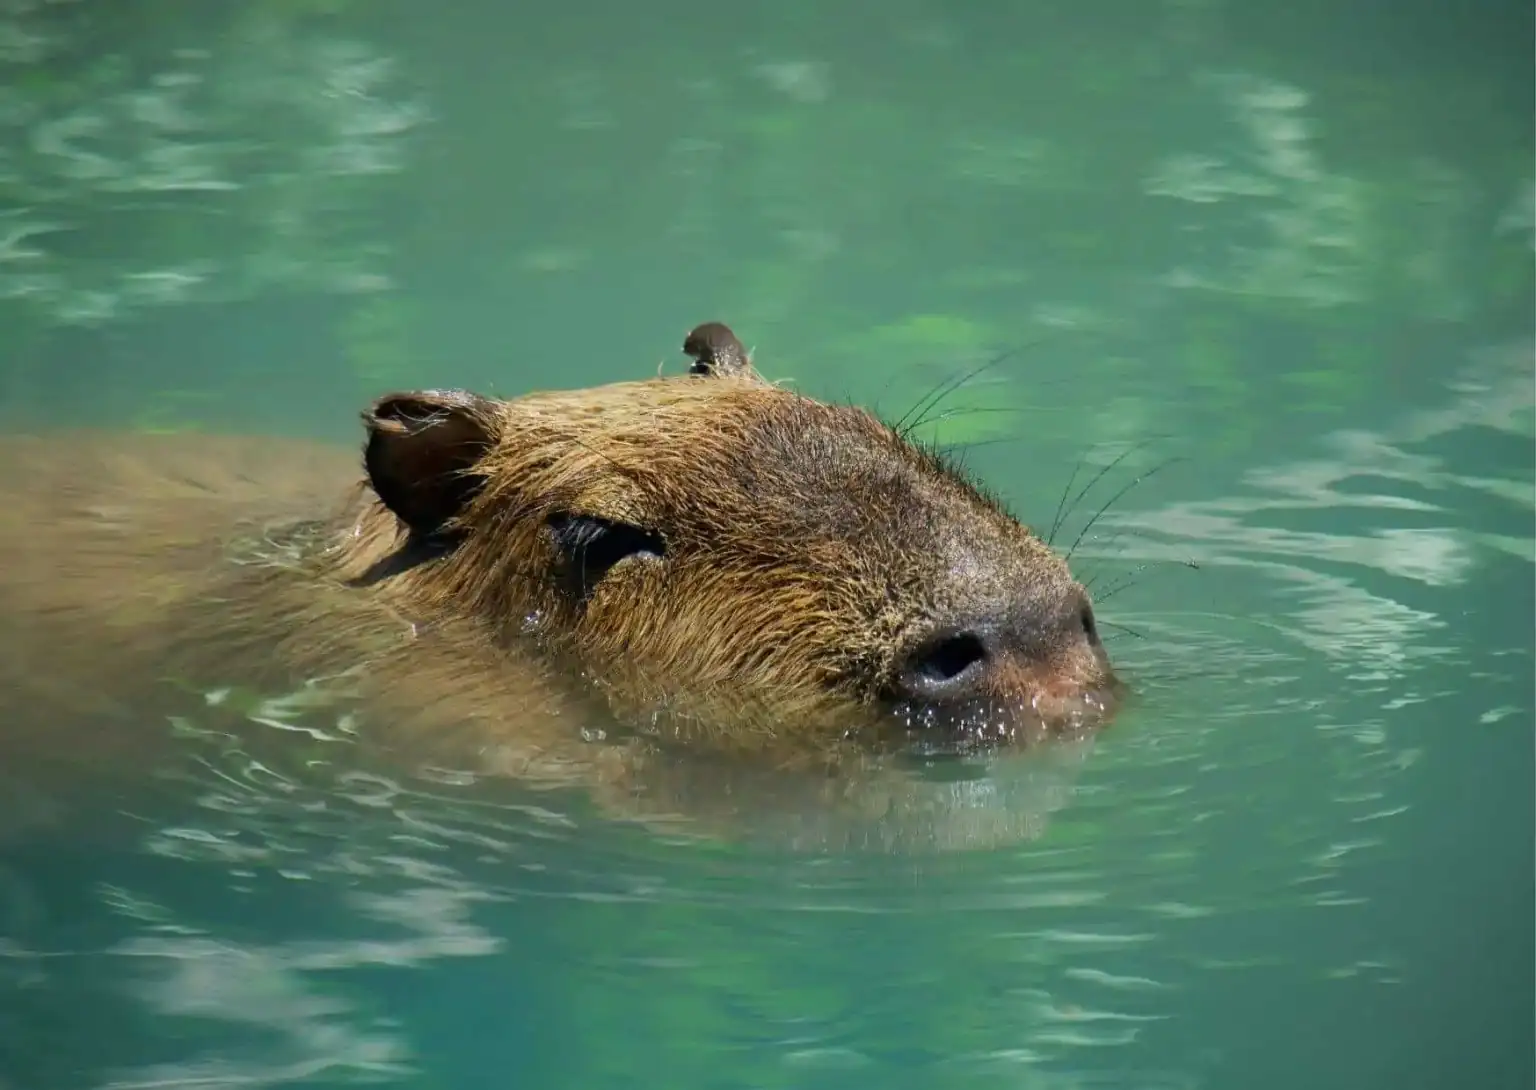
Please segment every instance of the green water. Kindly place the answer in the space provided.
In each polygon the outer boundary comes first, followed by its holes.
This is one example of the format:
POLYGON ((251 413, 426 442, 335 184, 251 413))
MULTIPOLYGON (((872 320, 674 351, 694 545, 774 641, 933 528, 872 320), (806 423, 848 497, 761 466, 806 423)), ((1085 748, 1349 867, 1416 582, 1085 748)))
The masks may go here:
POLYGON ((7 420, 260 431, 357 441, 356 410, 386 387, 462 385, 500 394, 648 375, 707 317, 731 322, 769 376, 899 415, 935 385, 997 357, 935 428, 1020 513, 1047 526, 1061 498, 1125 454, 1074 507, 1058 540, 1093 584, 1138 702, 1090 751, 1039 769, 1040 836, 1027 845, 925 858, 699 847, 602 824, 576 799, 499 805, 352 776, 317 787, 239 764, 217 765, 176 814, 126 816, 119 847, 10 839, 0 851, 0 1087, 731 1087, 1524 1088, 1533 1085, 1533 520, 1532 15, 1528 4, 1371 0, 1283 5, 1186 0, 1057 3, 516 4, 267 0, 247 4, 0 1, 0 414, 7 420))

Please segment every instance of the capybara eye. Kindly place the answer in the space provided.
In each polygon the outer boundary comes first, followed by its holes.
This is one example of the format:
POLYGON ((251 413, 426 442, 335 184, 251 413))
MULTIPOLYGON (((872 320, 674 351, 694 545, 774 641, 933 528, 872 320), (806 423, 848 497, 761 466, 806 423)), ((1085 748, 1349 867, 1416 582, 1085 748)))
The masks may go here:
POLYGON ((586 515, 554 514, 546 520, 562 562, 561 577, 567 591, 579 601, 587 600, 595 588, 616 564, 632 557, 659 559, 665 555, 665 544, 660 535, 637 526, 586 515))
MULTIPOLYGON (((120 786, 93 773, 144 775, 199 759, 200 744, 159 728, 167 716, 206 714, 210 731, 232 726, 232 709, 208 706, 197 693, 248 692, 263 701, 308 678, 295 730, 357 716, 358 754, 372 774, 410 780, 426 764, 458 768, 475 781, 510 778, 527 787, 590 788, 590 802, 611 815, 652 820, 664 838, 726 831, 789 836, 801 846, 959 847, 1037 830, 1036 776, 992 775, 992 756, 1107 722, 1123 696, 1087 593, 1064 557, 907 424, 958 389, 943 382, 894 424, 855 404, 817 400, 757 371, 744 341, 722 322, 706 321, 682 338, 689 374, 641 376, 591 388, 540 388, 506 400, 457 389, 382 390, 361 412, 362 454, 288 436, 62 432, 0 435, 0 679, 0 779, 83 770, 82 791, 120 786), (973 792, 926 767, 951 751, 986 758, 963 767, 997 787, 973 792)), ((291 763, 279 730, 239 737, 239 751, 291 763)), ((619 350, 595 323, 593 351, 619 350)))

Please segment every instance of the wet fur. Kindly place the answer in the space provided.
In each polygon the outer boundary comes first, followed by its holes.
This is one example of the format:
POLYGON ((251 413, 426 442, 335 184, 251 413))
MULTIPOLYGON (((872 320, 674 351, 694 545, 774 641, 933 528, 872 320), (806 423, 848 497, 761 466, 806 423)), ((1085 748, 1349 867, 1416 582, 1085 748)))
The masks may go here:
MULTIPOLYGON (((375 437, 435 425, 466 428, 464 464, 442 467, 461 492, 378 496, 394 469, 389 446, 369 447, 363 476, 355 453, 321 445, 253 438, 62 433, 0 440, 0 667, 4 763, 111 780, 141 770, 165 744, 164 718, 196 694, 233 682, 280 692, 320 677, 339 703, 363 708, 368 749, 513 776, 535 787, 585 786, 616 812, 708 814, 732 807, 731 790, 766 776, 766 791, 879 810, 908 790, 892 777, 872 792, 826 778, 869 766, 868 717, 896 651, 920 623, 1012 587, 1053 603, 1075 586, 1062 561, 988 497, 862 409, 815 402, 761 381, 741 354, 716 347, 724 370, 500 401, 451 394, 441 420, 368 419, 375 437), (567 515, 647 528, 666 549, 667 576, 645 556, 625 560, 586 598, 569 592, 554 526, 567 515), (716 754, 689 772, 662 755, 675 745, 716 754), (579 727, 610 721, 609 737, 595 744, 579 727), (970 582, 941 578, 970 564, 970 582)), ((1072 684, 1097 668, 1065 649, 1051 668, 1072 684)))
POLYGON ((519 743, 500 763, 536 765, 540 753, 569 746, 564 732, 540 735, 561 705, 534 656, 494 650, 474 623, 445 615, 407 616, 416 600, 383 582, 370 593, 348 584, 370 561, 396 552, 401 535, 358 478, 356 456, 344 449, 282 441, 186 435, 69 436, 0 440, 0 608, 5 615, 6 749, 19 744, 33 756, 107 771, 152 749, 165 728, 154 712, 184 703, 184 694, 166 688, 172 679, 210 690, 232 682, 281 693, 313 678, 355 671, 332 686, 357 701, 391 709, 372 730, 371 742, 468 757, 485 746, 464 739, 508 737, 519 743), (61 716, 98 728, 57 738, 61 716), (393 724, 412 729, 408 740, 389 736, 393 724))

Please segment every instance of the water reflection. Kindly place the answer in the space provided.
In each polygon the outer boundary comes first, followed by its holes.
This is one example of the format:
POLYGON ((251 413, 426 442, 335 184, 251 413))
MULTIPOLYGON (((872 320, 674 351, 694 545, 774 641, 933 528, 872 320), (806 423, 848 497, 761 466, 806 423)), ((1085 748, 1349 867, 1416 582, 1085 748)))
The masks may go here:
POLYGON ((268 4, 226 14, 229 24, 204 47, 182 48, 173 32, 156 33, 139 24, 130 45, 113 36, 116 18, 75 18, 69 3, 9 0, 0 7, 0 191, 0 302, 24 308, 43 325, 94 325, 125 319, 146 308, 251 298, 269 289, 354 293, 388 288, 383 239, 367 227, 366 204, 373 178, 402 171, 416 133, 431 118, 391 59, 361 41, 337 38, 305 26, 302 14, 268 4), (137 244, 86 260, 96 240, 128 236, 137 244))
POLYGON ((1174 503, 1154 511, 1112 513, 1104 520, 1120 532, 1118 553, 1128 559, 1177 562, 1189 559, 1214 567, 1247 567, 1293 584, 1299 605, 1288 618, 1276 618, 1277 629, 1335 660, 1401 674, 1418 658, 1463 652, 1466 648, 1436 644, 1445 619, 1387 595, 1335 567, 1373 570, 1396 579, 1443 589, 1471 581, 1489 546, 1534 561, 1532 541, 1465 526, 1460 516, 1469 492, 1488 497, 1526 518, 1536 505, 1528 475, 1507 476, 1513 466, 1462 468, 1420 448, 1458 432, 1485 429, 1523 440, 1533 439, 1532 345, 1522 341, 1484 351, 1447 383, 1448 405, 1411 414, 1384 434, 1344 429, 1322 440, 1332 455, 1249 472, 1240 495, 1174 503), (1319 514, 1315 530, 1292 529, 1278 523, 1293 522, 1309 513, 1319 514), (1366 519, 1354 533, 1342 529, 1347 512, 1366 519))
MULTIPOLYGON (((665 1043, 777 1079, 836 1077, 864 1066, 989 1085, 1113 1084, 1129 1062, 1140 1086, 1194 1086, 1189 1070, 1158 1058, 1219 997, 1311 983, 1377 989, 1403 981, 1400 950, 1368 926, 1377 907, 1358 878, 1371 859, 1397 847, 1424 741, 1403 730, 1402 712, 1437 695, 1434 666, 1474 664, 1503 680, 1469 716, 1518 723, 1509 681, 1522 664, 1481 661, 1464 623, 1410 590, 1468 587, 1503 550, 1463 517, 1469 495, 1528 519, 1536 504, 1519 469, 1431 451, 1443 438, 1492 433, 1532 439, 1529 343, 1485 352, 1448 384, 1445 403, 1376 432, 1345 429, 1321 442, 1330 454, 1256 469, 1229 496, 1113 512, 1116 564, 1193 557, 1203 566, 1177 589, 1133 588, 1116 614, 1145 635, 1122 652, 1142 699, 1126 722, 1052 772, 1019 764, 1022 794, 1010 798, 997 777, 940 782, 938 824, 988 843, 988 823, 1008 819, 997 849, 906 858, 837 850, 787 853, 778 847, 710 844, 610 824, 563 796, 520 797, 444 769, 411 783, 336 758, 285 765, 233 746, 215 718, 188 740, 200 757, 188 811, 148 826, 136 850, 174 871, 98 885, 92 897, 114 937, 67 946, 53 940, 63 911, 16 865, 7 878, 0 972, 14 997, 9 1055, 26 1057, 42 1009, 111 1012, 128 1001, 142 1032, 103 1043, 97 1087, 412 1082, 428 1072, 420 1010, 374 985, 377 970, 434 980, 451 960, 496 966, 495 989, 464 1002, 566 1004, 553 1018, 582 1049, 561 1066, 606 1086, 665 1043), (1331 913, 1350 940, 1297 948, 1283 928, 1306 929, 1295 913, 1331 913), (940 1033, 890 996, 916 994, 953 1020, 940 1033), (683 1032, 700 1010, 732 1012, 709 1034, 683 1032), (1329 516, 1312 529, 1291 525, 1310 512, 1329 516)), ((251 714, 290 738, 316 709, 296 699, 251 704, 251 714)), ((517 1071, 519 1057, 482 1041, 475 1062, 517 1071)), ((1532 539, 1508 533, 1515 556, 1530 563, 1532 539)), ((213 700, 206 715, 229 714, 235 702, 213 700)), ((796 835, 819 834, 808 811, 796 835)))
POLYGON ((409 933, 404 938, 301 939, 285 943, 238 943, 219 936, 217 923, 208 930, 179 920, 172 911, 120 889, 103 889, 101 899, 117 913, 140 924, 141 933, 109 947, 102 956, 119 962, 112 975, 128 982, 128 992, 153 1015, 221 1024, 232 1033, 192 1057, 118 1071, 101 1086, 115 1089, 194 1084, 276 1086, 315 1080, 381 1082, 414 1074, 409 1043, 388 1020, 367 1016, 365 1003, 347 996, 349 989, 326 985, 316 974, 374 966, 420 968, 444 958, 481 957, 500 952, 503 942, 469 920, 470 908, 492 896, 459 879, 451 870, 402 855, 383 855, 353 873, 383 880, 390 892, 357 892, 339 895, 352 911, 346 930, 359 933, 380 924, 409 933))
POLYGON ((1183 266, 1166 273, 1165 282, 1174 287, 1249 294, 1275 300, 1292 299, 1319 306, 1337 306, 1365 299, 1369 290, 1362 274, 1365 266, 1365 204, 1359 184, 1325 170, 1313 148, 1313 127, 1303 113, 1309 97, 1300 88, 1248 74, 1211 74, 1205 80, 1213 94, 1230 109, 1243 136, 1230 161, 1223 155, 1175 154, 1158 166, 1146 185, 1148 194, 1204 204, 1237 200, 1261 209, 1250 221, 1257 229, 1230 231, 1229 261, 1214 270, 1183 266), (1255 233, 1258 244, 1242 241, 1255 233))
MULTIPOLYGON (((0 865, 0 1084, 21 1088, 405 1084, 837 1086, 854 1071, 887 1086, 1194 1087, 1243 1036, 1283 1041, 1288 1011, 1318 1033, 1318 1009, 1382 1005, 1383 990, 1437 985, 1407 971, 1400 923, 1417 906, 1385 902, 1364 876, 1385 857, 1410 853, 1433 701, 1454 697, 1459 726, 1529 730, 1529 646, 1484 640, 1453 593, 1500 595, 1499 572, 1536 563, 1530 469, 1482 454, 1482 437, 1533 439, 1530 344, 1488 350, 1445 385, 1443 403, 1376 428, 1349 426, 1188 501, 1115 505, 1084 550, 1111 578, 1130 567, 1201 565, 1115 594, 1104 614, 1143 635, 1115 641, 1139 702, 1099 745, 997 776, 934 782, 931 814, 905 808, 908 840, 941 831, 982 851, 916 858, 849 851, 849 832, 792 809, 749 846, 708 844, 604 821, 572 798, 500 792, 449 768, 410 782, 342 761, 298 767, 196 740, 185 812, 141 816, 131 858, 35 858, 7 841, 0 865), (464 963, 489 968, 470 988, 451 975, 464 963)), ((658 261, 651 220, 729 259, 711 292, 744 268, 735 303, 847 345, 845 371, 906 355, 947 368, 1019 321, 1145 338, 1149 313, 1214 298, 1355 317, 1382 297, 1391 230, 1406 238, 1416 317, 1466 315, 1482 273, 1461 255, 1461 229, 1530 242, 1532 181, 1490 182, 1497 208, 1476 209, 1471 169, 1425 156, 1366 167, 1322 145, 1318 100, 1287 79, 1225 70, 1194 79, 1221 123, 1196 133, 1174 109, 1145 120, 1156 145, 1101 159, 1098 146, 1149 93, 1134 83, 1106 127, 1069 108, 1086 70, 1128 71, 1110 42, 1094 61, 1047 38, 1034 55, 1058 129, 1020 120, 1017 85, 988 71, 965 15, 912 13, 887 29, 955 50, 962 63, 872 80, 829 39, 800 50, 711 52, 680 22, 656 48, 655 70, 602 56, 601 26, 567 57, 514 52, 524 16, 512 13, 493 52, 514 79, 473 85, 496 139, 463 138, 451 191, 423 202, 465 217, 438 230, 455 262, 481 242, 510 268, 547 281, 580 268, 578 319, 619 303, 656 313, 677 302, 602 281, 613 235, 658 261), (530 145, 568 214, 503 223, 501 203, 525 181, 530 145), (948 283, 1005 289, 995 324, 963 321, 977 296, 944 294, 928 277, 948 261, 948 283), (861 293, 908 300, 939 319, 893 325, 861 293), (538 92, 549 114, 507 138, 505 104, 538 92), (1149 244, 1119 208, 1168 221, 1169 248, 1149 244), (913 119, 927 116, 941 143, 910 157, 913 119), (974 81, 975 95, 940 109, 933 96, 974 81), (547 131, 623 143, 563 146, 547 131), (1401 178, 1403 213, 1381 191, 1401 178)), ((90 323, 259 289, 373 291, 389 285, 385 246, 365 214, 377 183, 406 164, 430 115, 385 53, 261 13, 207 49, 136 45, 138 67, 101 65, 90 102, 33 94, 54 62, 106 52, 37 15, 73 5, 0 0, 0 186, 0 296, 46 322, 90 323), (82 238, 132 240, 113 263, 80 259, 82 238)), ((1071 375, 1044 395, 1072 438, 1140 439, 1169 421, 1109 366, 1071 375)), ((529 286, 484 258, 494 319, 472 348, 502 360, 507 302, 529 286)), ((259 709, 269 728, 343 743, 348 730, 280 700, 259 709)), ((50 802, 0 781, 5 832, 55 820, 50 802)), ((1216 359, 1213 381, 1264 389, 1262 366, 1216 359)), ((1408 1049, 1399 1025, 1355 1051, 1408 1049)), ((1487 829, 1454 826, 1454 851, 1470 852, 1487 829)), ((1359 381, 1386 382, 1395 365, 1367 358, 1359 381)), ((1269 1050, 1274 1079, 1293 1079, 1292 1053, 1269 1050)), ((1256 399, 1233 409, 1242 426, 1270 407, 1256 399)), ((1158 374, 1160 397, 1200 397, 1158 374)), ((1466 991, 1455 1002, 1475 1014, 1493 1001, 1466 991)), ((1311 1061, 1314 1073, 1348 1062, 1342 1051, 1311 1061)), ((547 377, 494 372, 508 389, 547 377)))

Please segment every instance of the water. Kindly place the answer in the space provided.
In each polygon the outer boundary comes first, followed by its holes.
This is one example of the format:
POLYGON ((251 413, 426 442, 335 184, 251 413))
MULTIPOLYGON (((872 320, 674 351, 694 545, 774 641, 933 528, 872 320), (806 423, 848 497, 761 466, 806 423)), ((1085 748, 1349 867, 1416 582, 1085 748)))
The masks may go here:
POLYGON ((1072 5, 527 5, 314 2, 92 4, 5 0, 0 18, 0 303, 7 332, 0 409, 14 421, 250 430, 355 441, 355 411, 382 388, 462 385, 502 394, 649 374, 696 321, 719 316, 744 333, 769 376, 899 414, 935 385, 1001 353, 1001 362, 951 397, 936 429, 1025 516, 1039 524, 1119 455, 1056 535, 1094 585, 1138 701, 1097 744, 1037 769, 1038 838, 985 851, 918 856, 697 845, 602 823, 577 799, 491 799, 447 785, 427 794, 360 774, 313 782, 217 754, 177 806, 122 816, 115 838, 61 842, 13 825, 0 855, 0 1085, 9 1090, 118 1087, 822 1087, 1523 1087, 1533 1085, 1533 520, 1531 11, 1522 5, 1127 3, 1072 5))

